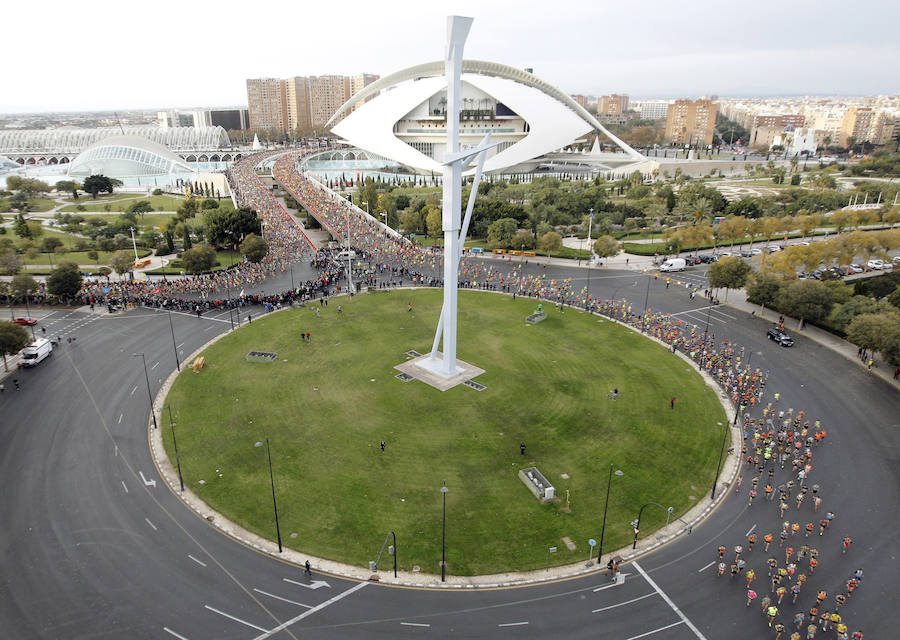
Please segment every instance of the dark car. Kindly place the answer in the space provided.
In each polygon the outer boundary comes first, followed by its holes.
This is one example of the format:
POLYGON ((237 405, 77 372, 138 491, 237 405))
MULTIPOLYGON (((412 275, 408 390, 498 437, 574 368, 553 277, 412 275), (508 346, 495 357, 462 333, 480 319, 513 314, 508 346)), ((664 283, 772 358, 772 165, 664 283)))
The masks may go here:
POLYGON ((32 326, 37 324, 37 320, 35 318, 26 316, 19 316, 14 319, 14 322, 19 325, 32 326))
POLYGON ((689 255, 684 257, 686 266, 691 266, 696 265, 701 263, 701 261, 698 257, 689 255))
POLYGON ((719 258, 713 254, 701 254, 699 257, 700 262, 706 264, 717 262, 719 258))
POLYGON ((778 327, 772 327, 767 332, 767 337, 784 347, 790 347, 794 345, 792 338, 786 333, 778 327))

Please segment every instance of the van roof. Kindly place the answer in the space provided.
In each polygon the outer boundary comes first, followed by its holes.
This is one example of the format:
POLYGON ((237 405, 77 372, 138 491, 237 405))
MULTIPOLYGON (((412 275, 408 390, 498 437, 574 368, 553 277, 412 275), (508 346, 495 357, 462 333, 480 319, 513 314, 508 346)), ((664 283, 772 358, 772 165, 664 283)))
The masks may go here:
POLYGON ((44 345, 45 344, 49 343, 49 339, 43 338, 41 338, 36 340, 27 346, 32 347, 39 347, 44 345))

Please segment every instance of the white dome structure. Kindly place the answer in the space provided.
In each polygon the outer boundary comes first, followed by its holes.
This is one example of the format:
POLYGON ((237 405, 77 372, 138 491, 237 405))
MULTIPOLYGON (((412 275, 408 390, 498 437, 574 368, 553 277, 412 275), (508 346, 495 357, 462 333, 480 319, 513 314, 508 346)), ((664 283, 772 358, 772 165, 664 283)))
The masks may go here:
POLYGON ((102 139, 81 152, 69 165, 68 175, 77 178, 85 178, 91 175, 100 174, 117 179, 139 177, 148 177, 166 175, 174 173, 194 173, 195 169, 164 146, 148 139, 132 135, 117 135, 102 139))
MULTIPOLYGON (((576 138, 598 130, 625 152, 621 157, 628 162, 642 162, 644 157, 608 131, 599 121, 565 93, 527 72, 501 64, 467 59, 463 62, 461 82, 460 148, 474 147, 488 133, 492 133, 492 141, 501 143, 489 152, 484 168, 487 173, 505 170, 571 144, 576 138)), ((356 94, 339 109, 326 126, 339 121, 331 130, 354 145, 422 172, 440 172, 446 151, 446 84, 443 61, 438 61, 411 67, 380 79, 356 94), (356 107, 345 119, 339 118, 356 107)))

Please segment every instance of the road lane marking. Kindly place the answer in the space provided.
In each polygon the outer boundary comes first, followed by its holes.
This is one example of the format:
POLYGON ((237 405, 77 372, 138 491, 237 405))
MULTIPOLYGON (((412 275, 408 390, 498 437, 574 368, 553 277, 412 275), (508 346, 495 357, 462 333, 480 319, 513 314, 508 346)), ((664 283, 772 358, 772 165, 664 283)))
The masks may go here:
POLYGON ((204 330, 204 331, 208 331, 215 328, 215 325, 211 325, 205 329, 204 330))
POLYGON ((254 588, 253 591, 270 597, 278 600, 299 606, 309 609, 313 608, 312 605, 309 605, 291 600, 277 595, 266 592, 256 588, 254 588))
POLYGON ((256 637, 254 640, 264 640, 287 628, 297 622, 321 610, 363 588, 370 584, 367 582, 360 582, 354 586, 336 595, 330 599, 287 621, 282 623, 276 627, 269 631, 265 631, 262 635, 256 637))
POLYGON ((196 558, 192 555, 188 553, 188 557, 196 563, 200 565, 204 568, 208 566, 203 562, 196 558))
POLYGON ((499 627, 507 627, 518 626, 527 625, 530 623, 527 621, 523 621, 522 622, 508 623, 504 623, 496 625, 499 627))
POLYGON ((615 580, 612 584, 609 584, 599 587, 593 589, 594 593, 624 584, 626 576, 631 574, 623 573, 617 573, 615 580))
POLYGON ((121 424, 124 414, 122 413, 120 413, 120 415, 118 419, 118 424, 121 424))
POLYGON ((404 626, 424 627, 428 627, 432 626, 430 624, 422 623, 400 622, 400 624, 404 626))
POLYGON ((612 609, 630 604, 644 599, 652 596, 656 595, 655 591, 642 596, 623 602, 616 604, 593 610, 591 613, 597 613, 612 609))
MULTIPOLYGON (((650 585, 664 600, 682 620, 691 630, 699 640, 708 640, 700 631, 681 611, 669 597, 649 576, 637 562, 632 562, 633 566, 650 585)), ((641 637, 650 633, 627 639, 632 640, 641 637)), ((657 631, 664 630, 659 628, 657 631)))
POLYGON ((176 348, 181 348, 184 344, 184 342, 183 342, 179 344, 178 344, 176 348))
POLYGON ((745 535, 745 537, 747 537, 755 530, 757 525, 755 523, 747 532, 745 535))
POLYGON ((151 528, 155 531, 157 531, 158 530, 156 526, 147 518, 145 518, 145 520, 151 528))
POLYGON ((157 361, 151 368, 151 370, 155 369, 159 364, 159 361, 157 361))
POLYGON ((132 390, 130 394, 130 395, 134 395, 138 387, 136 385, 132 390))
POLYGON ((698 570, 698 573, 703 571, 708 568, 714 565, 716 561, 712 561, 698 570))
POLYGON ((208 605, 204 605, 206 609, 212 611, 232 620, 240 623, 257 630, 261 631, 266 632, 266 629, 260 627, 224 612, 212 607, 208 605))
POLYGON ((129 493, 127 486, 124 482, 125 481, 121 481, 123 487, 126 493, 129 493))
POLYGON ((686 623, 682 620, 663 627, 628 638, 627 640, 636 640, 640 638, 646 637, 667 629, 686 623))
POLYGON ((309 583, 304 583, 292 580, 287 578, 283 578, 284 581, 289 583, 309 589, 316 590, 322 587, 331 588, 327 581, 321 580, 314 580, 309 583))
POLYGON ((163 630, 176 638, 180 640, 187 640, 189 639, 185 637, 166 627, 163 627, 163 630))

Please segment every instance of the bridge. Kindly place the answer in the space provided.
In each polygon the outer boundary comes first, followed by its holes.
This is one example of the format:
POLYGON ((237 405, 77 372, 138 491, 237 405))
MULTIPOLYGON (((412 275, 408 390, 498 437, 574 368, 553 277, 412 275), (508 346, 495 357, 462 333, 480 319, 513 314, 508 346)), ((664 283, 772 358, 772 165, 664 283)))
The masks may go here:
MULTIPOLYGON (((64 151, 49 149, 29 149, 25 150, 9 149, 0 149, 0 154, 23 166, 43 166, 64 165, 70 163, 81 151, 64 151)), ((229 149, 201 148, 173 149, 172 152, 188 162, 234 162, 249 154, 254 153, 251 149, 229 149)))

